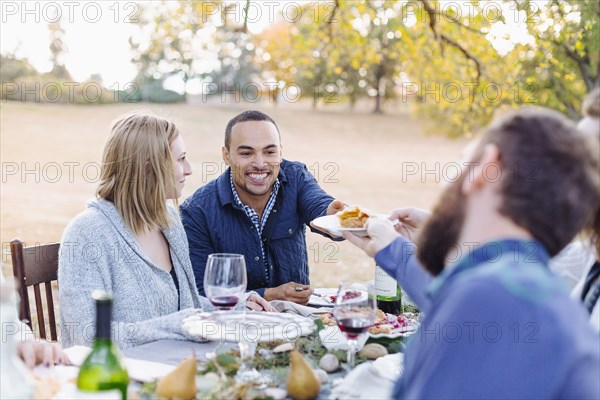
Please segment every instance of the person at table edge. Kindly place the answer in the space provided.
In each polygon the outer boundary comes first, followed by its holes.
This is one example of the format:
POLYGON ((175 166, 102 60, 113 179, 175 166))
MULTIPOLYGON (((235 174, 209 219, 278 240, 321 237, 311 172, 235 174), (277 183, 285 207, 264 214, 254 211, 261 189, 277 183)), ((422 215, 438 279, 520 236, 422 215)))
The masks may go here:
POLYGON ((280 132, 274 120, 264 113, 257 111, 245 111, 231 119, 227 124, 222 155, 228 168, 222 175, 200 188, 180 206, 183 224, 188 238, 191 259, 199 292, 203 295, 203 280, 207 256, 212 253, 239 253, 245 255, 248 275, 247 290, 254 290, 267 300, 287 300, 306 304, 312 292, 309 285, 309 271, 305 233, 305 227, 314 219, 321 216, 334 214, 344 208, 343 202, 336 200, 321 188, 304 164, 283 159, 280 132))
MULTIPOLYGON (((591 296, 595 288, 596 296, 592 302, 585 305, 590 308, 590 322, 596 331, 600 331, 600 303, 597 291, 600 286, 598 261, 600 257, 600 209, 598 214, 592 228, 592 237, 585 240, 575 240, 568 245, 558 254, 549 260, 549 269, 565 279, 572 280, 574 276, 576 286, 571 290, 571 296, 579 298, 583 301, 591 296)), ((395 266, 395 277, 406 292, 420 310, 426 312, 429 308, 431 299, 427 295, 427 288, 434 278, 427 270, 423 268, 416 254, 416 247, 413 242, 422 226, 430 216, 429 212, 415 208, 410 207, 395 210, 390 216, 390 220, 398 219, 403 222, 396 229, 410 240, 403 238, 395 246, 402 256, 397 258, 400 263, 395 266)), ((584 118, 579 121, 577 128, 592 141, 597 145, 600 140, 600 88, 596 88, 584 99, 583 110, 584 118)), ((465 151, 463 162, 467 161, 479 140, 475 140, 468 145, 465 151)))
MULTIPOLYGON (((419 330, 408 344, 405 355, 404 372, 394 389, 393 398, 559 398, 600 399, 600 351, 597 334, 587 322, 588 314, 569 294, 561 280, 548 270, 548 259, 559 252, 581 229, 591 225, 600 201, 599 159, 582 134, 562 115, 554 111, 522 109, 496 120, 486 130, 472 160, 475 166, 447 188, 419 235, 417 256, 432 278, 424 295, 430 301, 419 330), (527 169, 517 167, 525 162, 536 166, 536 179, 526 179, 527 169), (490 180, 485 171, 493 165, 501 170, 501 179, 490 180)), ((343 236, 372 256, 390 274, 396 277, 407 256, 407 241, 398 234, 389 220, 373 219, 367 223, 368 238, 362 238, 345 232, 343 236)))

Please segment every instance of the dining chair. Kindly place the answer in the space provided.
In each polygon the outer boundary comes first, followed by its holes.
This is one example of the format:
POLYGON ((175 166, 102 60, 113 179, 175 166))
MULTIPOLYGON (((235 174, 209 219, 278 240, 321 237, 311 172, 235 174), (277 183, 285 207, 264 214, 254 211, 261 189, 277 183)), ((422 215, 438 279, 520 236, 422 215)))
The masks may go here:
POLYGON ((12 264, 18 293, 20 297, 19 318, 33 330, 29 298, 28 287, 33 286, 39 334, 42 339, 47 339, 43 305, 40 285, 44 284, 49 327, 51 340, 57 341, 57 331, 51 282, 58 280, 58 265, 59 243, 24 247, 21 239, 15 239, 10 242, 12 264))

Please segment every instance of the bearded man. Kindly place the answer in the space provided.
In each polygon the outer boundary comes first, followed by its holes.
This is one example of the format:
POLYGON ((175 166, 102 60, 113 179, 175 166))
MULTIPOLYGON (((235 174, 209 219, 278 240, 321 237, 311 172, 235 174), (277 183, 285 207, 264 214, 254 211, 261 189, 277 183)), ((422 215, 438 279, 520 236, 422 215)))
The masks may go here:
MULTIPOLYGON (((600 179, 597 149, 592 149, 577 128, 559 113, 541 109, 521 109, 500 118, 487 127, 472 157, 470 167, 459 179, 445 190, 431 216, 418 235, 416 253, 422 266, 434 277, 421 299, 426 303, 426 314, 418 331, 406 350, 404 373, 394 390, 394 398, 600 398, 600 351, 597 334, 589 326, 585 310, 571 298, 563 283, 547 268, 548 260, 566 246, 579 231, 590 225, 600 202, 600 179)), ((388 220, 372 219, 367 226, 368 238, 362 238, 346 233, 344 237, 361 248, 391 275, 397 277, 400 269, 410 257, 411 243, 399 234, 388 220)))

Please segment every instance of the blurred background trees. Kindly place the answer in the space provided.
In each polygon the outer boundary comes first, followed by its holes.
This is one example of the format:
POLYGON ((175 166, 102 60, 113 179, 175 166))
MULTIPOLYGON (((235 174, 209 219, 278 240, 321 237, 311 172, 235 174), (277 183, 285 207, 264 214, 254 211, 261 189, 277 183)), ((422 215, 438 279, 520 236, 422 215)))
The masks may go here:
MULTIPOLYGON (((599 2, 595 0, 555 0, 541 1, 517 0, 448 2, 435 0, 328 0, 317 2, 294 2, 295 7, 277 9, 277 17, 259 32, 248 29, 257 13, 270 11, 259 0, 229 1, 182 1, 139 3, 143 10, 137 24, 137 33, 130 38, 132 58, 138 72, 135 82, 114 100, 165 102, 192 101, 195 96, 218 101, 227 98, 251 102, 268 102, 276 106, 283 103, 310 102, 315 109, 339 103, 353 110, 359 103, 373 113, 393 111, 412 112, 430 123, 430 130, 452 136, 467 135, 485 125, 497 109, 516 107, 525 104, 542 105, 557 109, 575 118, 579 115, 581 98, 600 82, 598 68, 600 49, 599 2)), ((63 31, 59 24, 49 24, 53 67, 51 75, 67 81, 70 77, 61 59, 67 50, 62 41, 63 31)), ((35 73, 27 62, 4 54, 0 71, 3 84, 35 73)))

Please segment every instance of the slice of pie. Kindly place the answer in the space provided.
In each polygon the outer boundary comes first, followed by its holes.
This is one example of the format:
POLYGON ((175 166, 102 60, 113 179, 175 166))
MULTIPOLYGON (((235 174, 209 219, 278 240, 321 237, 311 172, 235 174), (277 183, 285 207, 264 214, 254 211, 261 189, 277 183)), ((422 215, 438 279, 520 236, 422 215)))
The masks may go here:
POLYGON ((369 217, 373 215, 370 211, 367 211, 357 206, 349 206, 343 210, 336 213, 340 221, 340 225, 345 228, 364 228, 365 224, 369 217))

